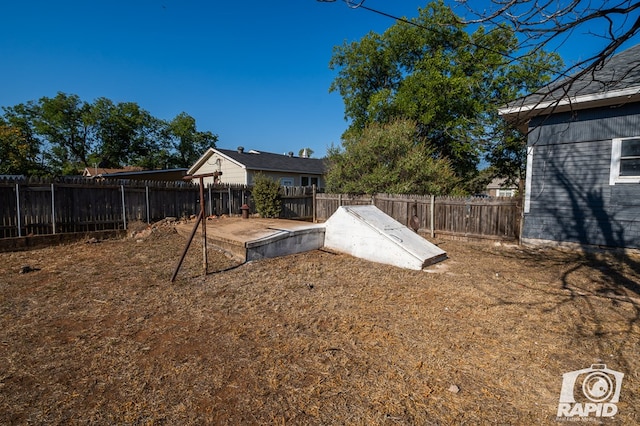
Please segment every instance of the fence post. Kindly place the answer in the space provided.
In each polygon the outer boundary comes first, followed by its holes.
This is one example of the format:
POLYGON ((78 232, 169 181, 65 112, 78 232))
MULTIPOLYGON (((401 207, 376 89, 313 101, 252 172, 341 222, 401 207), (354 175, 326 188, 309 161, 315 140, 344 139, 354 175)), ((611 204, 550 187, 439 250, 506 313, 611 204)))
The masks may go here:
POLYGON ((126 214, 125 195, 124 185, 122 184, 121 183, 122 202, 122 214, 124 227, 125 231, 127 229, 126 214))
POLYGON ((314 183, 312 186, 312 222, 315 223, 316 223, 317 218, 316 209, 316 186, 314 183))
POLYGON ((55 200, 54 183, 51 183, 51 198, 52 218, 52 228, 53 234, 56 234, 56 225, 55 204, 55 200))
POLYGON ((18 238, 22 236, 21 231, 21 219, 20 200, 19 187, 19 183, 15 184, 16 197, 17 217, 18 238))
POLYGON ((213 216, 213 206, 212 191, 211 184, 209 184, 208 189, 209 198, 208 196, 209 206, 209 215, 212 216, 213 216))
POLYGON ((435 196, 431 194, 430 207, 430 222, 431 234, 431 238, 435 238, 435 196))
POLYGON ((147 214, 147 223, 150 224, 150 206, 149 193, 149 189, 148 185, 145 185, 146 206, 147 214))
POLYGON ((232 192, 230 184, 228 187, 228 207, 229 217, 231 217, 232 213, 232 192))

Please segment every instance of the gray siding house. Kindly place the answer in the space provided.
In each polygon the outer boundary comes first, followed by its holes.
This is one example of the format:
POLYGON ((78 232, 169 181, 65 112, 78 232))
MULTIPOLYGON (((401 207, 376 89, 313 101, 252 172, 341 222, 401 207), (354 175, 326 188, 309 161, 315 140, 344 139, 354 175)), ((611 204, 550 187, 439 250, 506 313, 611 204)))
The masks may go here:
POLYGON ((578 78, 570 86, 561 81, 545 90, 518 100, 501 109, 500 113, 504 118, 526 124, 528 132, 527 161, 522 239, 523 243, 569 243, 585 246, 593 245, 598 246, 640 248, 640 44, 612 57, 601 67, 578 78))

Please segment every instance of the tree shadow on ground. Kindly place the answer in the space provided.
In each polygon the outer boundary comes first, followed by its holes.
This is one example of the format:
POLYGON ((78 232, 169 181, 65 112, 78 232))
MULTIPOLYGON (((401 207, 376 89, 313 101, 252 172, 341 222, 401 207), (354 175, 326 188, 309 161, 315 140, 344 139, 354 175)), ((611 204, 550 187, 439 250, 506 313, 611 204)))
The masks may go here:
POLYGON ((609 208, 605 188, 597 183, 601 177, 586 174, 582 180, 563 173, 562 160, 551 156, 547 157, 547 172, 553 177, 554 187, 547 199, 551 198, 547 205, 541 207, 547 216, 554 216, 555 239, 572 243, 571 247, 520 247, 514 250, 506 250, 500 254, 528 266, 549 268, 548 282, 532 282, 525 280, 517 284, 523 291, 537 295, 530 300, 524 301, 513 295, 502 294, 496 289, 488 289, 484 292, 496 301, 496 305, 525 304, 527 308, 536 310, 542 315, 560 312, 572 319, 570 327, 574 327, 567 334, 576 348, 588 340, 590 347, 598 348, 597 353, 615 353, 618 368, 630 369, 633 364, 628 358, 628 349, 622 350, 627 344, 623 336, 637 335, 640 324, 640 255, 624 248, 627 243, 623 221, 615 219, 616 210, 609 208))

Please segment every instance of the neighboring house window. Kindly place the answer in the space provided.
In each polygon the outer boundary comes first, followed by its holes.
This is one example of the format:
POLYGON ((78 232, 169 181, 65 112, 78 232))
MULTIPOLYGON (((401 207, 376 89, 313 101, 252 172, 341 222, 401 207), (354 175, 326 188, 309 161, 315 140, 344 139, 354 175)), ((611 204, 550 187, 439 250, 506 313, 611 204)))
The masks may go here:
POLYGON ((318 187, 318 178, 316 177, 302 176, 301 179, 301 185, 307 187, 305 186, 309 186, 316 185, 314 186, 318 187))
POLYGON ((612 144, 612 148, 610 172, 610 185, 614 185, 617 183, 640 183, 640 137, 628 138, 613 139, 612 144))
POLYGON ((281 178, 280 180, 281 186, 294 186, 294 179, 292 178, 281 178))
POLYGON ((515 190, 511 189, 498 189, 497 194, 498 197, 513 197, 515 194, 515 190))

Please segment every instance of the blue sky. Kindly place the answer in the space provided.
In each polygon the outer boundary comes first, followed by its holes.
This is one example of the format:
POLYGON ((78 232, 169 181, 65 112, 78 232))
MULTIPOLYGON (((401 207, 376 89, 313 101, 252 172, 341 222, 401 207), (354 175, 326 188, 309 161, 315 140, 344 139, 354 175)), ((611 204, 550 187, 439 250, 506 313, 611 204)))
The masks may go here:
MULTIPOLYGON (((145 0, 23 1, 4 2, 0 30, 0 106, 10 106, 62 92, 76 95, 89 103, 102 96, 116 102, 135 102, 157 118, 170 119, 184 111, 195 118, 199 130, 213 132, 219 136, 218 148, 234 149, 240 145, 250 149, 282 153, 310 147, 316 157, 323 157, 330 144, 340 144, 340 136, 347 126, 341 96, 327 91, 336 73, 328 69, 333 47, 347 41, 358 40, 370 31, 381 32, 393 24, 393 20, 363 9, 350 9, 342 1, 323 3, 312 0, 235 1, 145 0)), ((366 6, 397 16, 414 17, 427 2, 415 0, 367 0, 366 6)))

